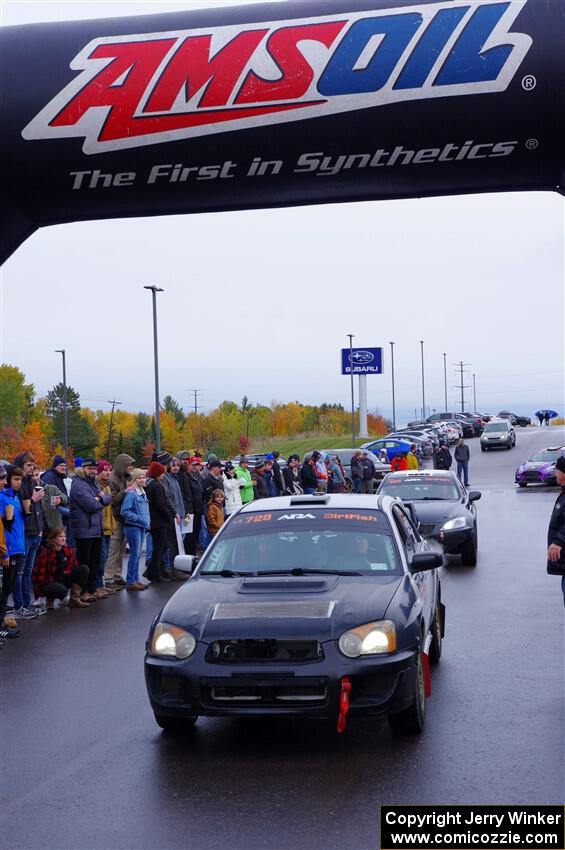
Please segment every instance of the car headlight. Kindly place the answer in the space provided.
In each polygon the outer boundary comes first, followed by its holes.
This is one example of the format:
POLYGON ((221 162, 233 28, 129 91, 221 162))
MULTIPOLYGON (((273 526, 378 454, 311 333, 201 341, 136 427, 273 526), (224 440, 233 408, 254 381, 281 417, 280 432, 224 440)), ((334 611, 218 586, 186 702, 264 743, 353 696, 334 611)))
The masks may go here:
POLYGON ((392 652, 396 651, 396 633, 394 623, 388 619, 359 626, 342 634, 338 642, 340 651, 349 658, 356 658, 361 656, 392 652))
POLYGON ((448 521, 442 526, 441 530, 446 531, 463 528, 467 526, 467 520, 463 517, 457 517, 448 521))
POLYGON ((154 630, 151 645, 151 654, 156 656, 173 657, 180 659, 186 659, 192 655, 196 647, 196 641, 193 635, 178 627, 167 623, 158 623, 154 630))

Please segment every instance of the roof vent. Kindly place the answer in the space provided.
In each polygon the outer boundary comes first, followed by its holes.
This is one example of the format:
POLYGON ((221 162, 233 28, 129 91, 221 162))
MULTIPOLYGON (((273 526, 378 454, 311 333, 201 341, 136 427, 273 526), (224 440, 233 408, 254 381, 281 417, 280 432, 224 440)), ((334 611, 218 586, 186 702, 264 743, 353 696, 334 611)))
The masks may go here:
POLYGON ((317 504, 324 505, 328 504, 329 498, 327 494, 312 494, 310 495, 305 495, 292 497, 290 500, 290 505, 313 505, 317 504))

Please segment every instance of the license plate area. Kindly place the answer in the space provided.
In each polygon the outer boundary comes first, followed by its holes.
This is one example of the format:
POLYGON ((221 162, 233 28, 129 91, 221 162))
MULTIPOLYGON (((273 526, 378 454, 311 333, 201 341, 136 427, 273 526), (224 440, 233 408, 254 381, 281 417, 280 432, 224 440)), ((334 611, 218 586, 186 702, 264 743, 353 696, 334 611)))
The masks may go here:
POLYGON ((237 677, 233 679, 205 680, 201 681, 201 700, 211 706, 228 705, 246 707, 263 707, 286 706, 325 705, 328 700, 328 680, 323 678, 299 678, 248 680, 237 677))

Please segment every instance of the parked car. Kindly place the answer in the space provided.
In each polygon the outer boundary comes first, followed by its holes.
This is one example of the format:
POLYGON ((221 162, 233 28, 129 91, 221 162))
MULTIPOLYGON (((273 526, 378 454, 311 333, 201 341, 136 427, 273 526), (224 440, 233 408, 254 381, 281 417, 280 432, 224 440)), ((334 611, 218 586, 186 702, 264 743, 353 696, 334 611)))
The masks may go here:
POLYGON ((480 491, 469 491, 463 486, 453 471, 421 470, 415 471, 390 473, 381 484, 378 491, 379 495, 392 495, 413 506, 422 536, 441 542, 446 554, 461 555, 462 563, 467 566, 476 566, 478 542, 477 515, 474 503, 482 497, 480 491))
POLYGON ((516 438, 514 428, 509 420, 501 419, 494 419, 484 425, 484 430, 480 439, 481 449, 483 452, 493 448, 503 448, 510 449, 514 447, 516 443, 516 438))
MULTIPOLYGON (((263 461, 267 458, 269 453, 260 453, 256 454, 251 454, 245 455, 249 463, 249 468, 252 470, 259 461, 263 461)), ((278 457, 278 462, 281 469, 285 467, 287 462, 283 457, 278 457)), ((236 466, 238 465, 240 460, 241 456, 236 457, 231 459, 231 462, 236 466)))
POLYGON ((559 456, 565 456, 565 446, 558 447, 549 447, 535 453, 526 461, 520 465, 516 471, 515 478, 515 482, 521 487, 526 487, 530 484, 543 484, 553 486, 557 484, 555 472, 555 465, 559 456))
POLYGON ((413 432, 398 431, 388 435, 388 436, 404 440, 408 440, 409 442, 414 444, 424 457, 430 457, 433 453, 433 443, 429 436, 425 436, 421 434, 416 434, 413 432))
MULTIPOLYGON (((252 717, 279 716, 331 720, 341 732, 345 726, 344 702, 349 706, 348 720, 358 715, 385 715, 394 731, 412 733, 423 730, 430 681, 428 661, 440 660, 445 619, 439 572, 443 557, 421 536, 401 501, 383 496, 319 495, 275 498, 243 505, 219 530, 188 581, 168 601, 153 620, 146 643, 145 677, 149 700, 159 727, 175 732, 194 725, 200 715, 252 717)), ((175 568, 187 571, 193 568, 193 556, 176 556, 175 568)))
POLYGON ((497 414, 498 418, 506 419, 510 420, 511 424, 514 426, 526 427, 531 425, 531 418, 526 416, 513 413, 509 411, 502 411, 497 414))
MULTIPOLYGON (((355 450, 351 449, 325 449, 324 451, 331 456, 337 455, 343 465, 345 473, 347 490, 351 491, 353 487, 351 472, 351 459, 355 450)), ((380 482, 390 470, 390 463, 386 463, 373 452, 363 445, 360 450, 366 451, 375 466, 375 473, 373 483, 374 489, 376 490, 380 482)))
POLYGON ((484 423, 481 417, 470 414, 456 414, 455 419, 464 423, 470 423, 473 428, 473 436, 479 436, 483 433, 484 423))
POLYGON ((401 453, 408 453, 410 450, 410 444, 409 440, 404 440, 388 436, 364 445, 363 450, 369 450, 378 455, 383 450, 387 453, 389 464, 395 455, 401 453))

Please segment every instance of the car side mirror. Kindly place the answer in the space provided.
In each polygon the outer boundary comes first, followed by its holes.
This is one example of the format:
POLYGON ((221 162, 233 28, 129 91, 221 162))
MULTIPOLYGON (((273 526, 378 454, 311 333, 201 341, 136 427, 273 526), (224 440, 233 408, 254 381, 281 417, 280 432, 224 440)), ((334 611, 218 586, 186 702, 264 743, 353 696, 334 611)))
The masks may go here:
POLYGON ((479 501, 478 500, 482 498, 482 493, 479 491, 471 491, 468 496, 469 502, 479 501))
POLYGON ((443 564, 443 557, 441 554, 433 552, 427 552, 423 553, 418 553, 413 556, 410 563, 410 572, 414 573, 432 570, 441 567, 443 564))
POLYGON ((193 572, 194 566, 195 556, 191 555, 177 555, 174 559, 174 569, 180 572, 191 574, 193 572))

